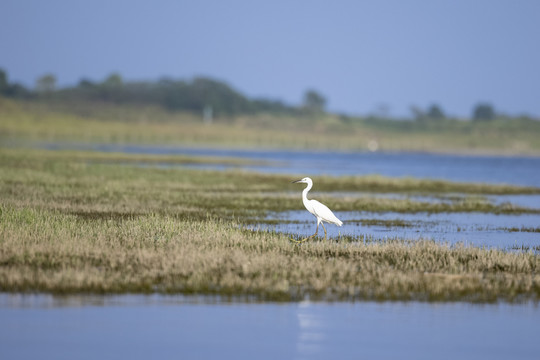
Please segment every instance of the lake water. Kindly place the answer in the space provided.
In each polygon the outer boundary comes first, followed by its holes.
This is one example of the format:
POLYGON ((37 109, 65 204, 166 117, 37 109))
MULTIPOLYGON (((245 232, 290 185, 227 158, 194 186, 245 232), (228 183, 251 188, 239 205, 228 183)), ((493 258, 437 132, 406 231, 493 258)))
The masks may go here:
POLYGON ((2 359, 216 359, 434 359, 538 359, 540 352, 540 307, 531 303, 512 305, 508 304, 478 305, 459 303, 443 304, 386 302, 334 303, 264 303, 224 302, 218 298, 150 295, 54 297, 50 295, 20 295, 0 294, 0 353, 2 359))
MULTIPOLYGON (((153 154, 184 154, 198 156, 237 157, 250 160, 267 161, 267 165, 246 166, 247 169, 256 171, 314 176, 324 174, 337 176, 342 175, 361 175, 376 174, 393 177, 403 177, 407 176, 467 182, 502 183, 540 187, 540 157, 520 157, 453 155, 406 152, 356 152, 310 151, 262 150, 243 150, 127 145, 90 145, 85 148, 102 151, 153 154)), ((207 165, 195 165, 198 167, 223 169, 228 167, 221 165, 211 166, 207 165)), ((64 148, 68 145, 48 144, 47 148, 64 148)))

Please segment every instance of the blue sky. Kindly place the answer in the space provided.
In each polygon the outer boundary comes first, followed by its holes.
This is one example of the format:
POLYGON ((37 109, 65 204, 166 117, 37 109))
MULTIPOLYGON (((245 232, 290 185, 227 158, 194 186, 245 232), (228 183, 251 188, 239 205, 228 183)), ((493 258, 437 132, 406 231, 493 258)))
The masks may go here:
POLYGON ((33 86, 36 78, 48 72, 55 74, 60 85, 74 85, 83 77, 98 81, 117 71, 127 80, 156 80, 163 76, 188 79, 200 75, 223 80, 250 97, 269 97, 297 105, 306 89, 314 88, 326 96, 330 110, 361 115, 376 112, 385 104, 393 116, 407 116, 411 105, 424 107, 437 102, 449 115, 468 116, 476 102, 490 102, 501 113, 540 116, 540 0, 429 0, 311 1, 303 0, 155 1, 1 0, 0 5, 0 67, 7 71, 10 80, 33 86))

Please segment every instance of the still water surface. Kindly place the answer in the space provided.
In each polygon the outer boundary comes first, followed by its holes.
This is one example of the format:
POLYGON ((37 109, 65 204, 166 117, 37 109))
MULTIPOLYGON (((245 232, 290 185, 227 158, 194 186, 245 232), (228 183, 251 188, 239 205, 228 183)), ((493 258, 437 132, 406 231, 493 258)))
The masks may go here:
MULTIPOLYGON (((311 151, 263 150, 242 150, 128 145, 92 145, 87 148, 103 151, 150 154, 183 154, 199 156, 236 157, 252 160, 267 161, 267 165, 245 166, 250 170, 275 173, 295 174, 305 176, 313 176, 325 174, 336 176, 345 175, 361 175, 376 174, 393 177, 403 177, 407 176, 469 182, 500 183, 540 187, 540 157, 530 157, 480 156, 402 152, 357 152, 311 151)), ((227 166, 211 166, 206 165, 198 167, 223 169, 227 166)), ((48 144, 47 148, 62 148, 57 144, 48 144)))
POLYGON ((540 307, 531 303, 516 305, 503 304, 479 305, 459 303, 448 304, 376 302, 344 303, 260 303, 224 302, 217 298, 150 295, 98 296, 56 298, 49 295, 18 295, 0 294, 0 348, 3 359, 229 359, 491 359, 537 359, 540 352, 540 307))
MULTIPOLYGON (((325 225, 329 237, 339 238, 340 235, 349 235, 361 238, 370 238, 383 240, 397 238, 409 240, 433 240, 453 245, 458 243, 475 246, 508 250, 522 246, 533 249, 540 246, 540 232, 516 231, 509 231, 509 229, 535 229, 540 226, 540 214, 522 214, 518 215, 475 213, 406 213, 334 212, 345 223, 340 227, 330 224, 325 225), (397 226, 387 225, 383 222, 393 220, 404 222, 407 226, 397 226), (369 225, 363 225, 361 220, 381 220, 381 224, 369 225)), ((305 236, 311 235, 315 232, 316 222, 315 217, 306 211, 289 211, 267 215, 269 220, 284 220, 275 224, 260 224, 248 226, 252 230, 269 230, 305 236)), ((321 225, 318 235, 321 240, 324 236, 324 232, 321 225)))

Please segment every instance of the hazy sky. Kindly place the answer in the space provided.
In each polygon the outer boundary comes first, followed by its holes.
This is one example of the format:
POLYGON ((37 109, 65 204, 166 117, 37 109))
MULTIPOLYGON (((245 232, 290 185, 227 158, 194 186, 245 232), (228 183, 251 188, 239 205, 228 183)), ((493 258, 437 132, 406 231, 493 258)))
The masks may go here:
POLYGON ((392 116, 408 115, 411 104, 426 107, 433 102, 439 103, 447 113, 461 116, 470 114, 473 106, 480 101, 492 103, 498 111, 510 114, 528 114, 540 117, 540 0, 425 0, 319 1, 297 0, 277 1, 236 0, 150 1, 118 0, 1 0, 0 5, 0 67, 7 71, 10 80, 33 86, 36 78, 50 71, 57 76, 60 85, 74 85, 83 77, 99 82, 115 70, 127 80, 156 80, 163 76, 188 79, 200 75, 221 79, 248 96, 262 96, 298 104, 306 88, 314 88, 326 96, 331 110, 357 114, 374 112, 386 103, 392 116))

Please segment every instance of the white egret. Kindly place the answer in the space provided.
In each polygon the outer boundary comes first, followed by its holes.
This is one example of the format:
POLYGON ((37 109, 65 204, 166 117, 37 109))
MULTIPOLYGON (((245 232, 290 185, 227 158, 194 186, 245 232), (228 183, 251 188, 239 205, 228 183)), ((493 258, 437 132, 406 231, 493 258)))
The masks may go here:
POLYGON ((342 226, 343 222, 339 220, 327 206, 323 204, 316 200, 310 200, 307 198, 307 194, 312 187, 313 183, 312 178, 306 177, 300 180, 294 181, 292 183, 303 183, 307 184, 306 188, 302 191, 302 197, 303 203, 307 210, 317 218, 317 226, 315 234, 296 242, 302 242, 314 237, 318 234, 318 229, 320 224, 322 224, 325 234, 325 241, 327 237, 327 232, 324 226, 324 222, 330 223, 334 224, 338 226, 342 226))

